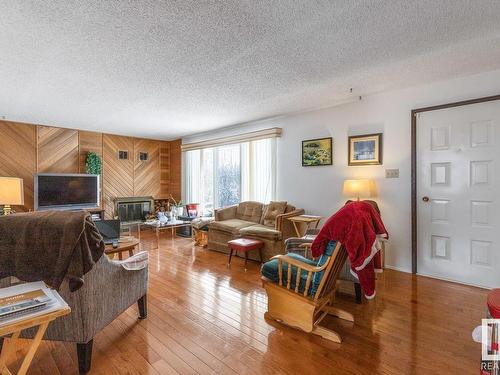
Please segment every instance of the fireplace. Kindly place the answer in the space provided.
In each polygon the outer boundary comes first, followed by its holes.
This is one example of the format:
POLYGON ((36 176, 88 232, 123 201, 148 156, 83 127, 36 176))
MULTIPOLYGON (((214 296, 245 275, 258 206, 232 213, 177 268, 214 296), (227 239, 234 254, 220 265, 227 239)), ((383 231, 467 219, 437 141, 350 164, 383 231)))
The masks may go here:
POLYGON ((122 197, 114 199, 115 207, 115 211, 119 219, 123 222, 127 223, 140 222, 146 220, 146 216, 154 211, 154 201, 153 197, 122 197))

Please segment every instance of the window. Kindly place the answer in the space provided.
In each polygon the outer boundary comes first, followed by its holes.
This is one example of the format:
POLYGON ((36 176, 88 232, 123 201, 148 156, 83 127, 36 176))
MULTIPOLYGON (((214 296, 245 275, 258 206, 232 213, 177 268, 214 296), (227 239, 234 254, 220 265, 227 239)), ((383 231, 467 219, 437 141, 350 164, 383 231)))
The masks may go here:
POLYGON ((183 169, 184 183, 183 200, 187 203, 199 203, 201 211, 205 214, 211 214, 215 208, 228 206, 247 200, 253 200, 266 203, 275 198, 275 190, 276 138, 265 139, 188 151, 183 152, 183 169))

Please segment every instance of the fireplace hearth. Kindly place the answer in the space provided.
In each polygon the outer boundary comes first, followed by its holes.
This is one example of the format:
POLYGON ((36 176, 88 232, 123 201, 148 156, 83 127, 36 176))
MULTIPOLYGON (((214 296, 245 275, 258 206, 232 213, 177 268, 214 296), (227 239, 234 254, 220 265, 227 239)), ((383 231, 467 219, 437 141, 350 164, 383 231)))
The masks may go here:
POLYGON ((115 207, 115 211, 119 219, 124 223, 129 223, 140 222, 146 220, 146 216, 154 211, 154 201, 153 197, 149 196, 150 197, 122 197, 114 199, 115 207))

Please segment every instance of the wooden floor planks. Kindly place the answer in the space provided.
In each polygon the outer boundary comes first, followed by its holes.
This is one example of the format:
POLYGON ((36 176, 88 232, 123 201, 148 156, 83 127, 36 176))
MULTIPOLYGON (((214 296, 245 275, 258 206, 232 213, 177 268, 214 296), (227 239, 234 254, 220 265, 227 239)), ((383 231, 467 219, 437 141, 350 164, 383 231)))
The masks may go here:
MULTIPOLYGON (((154 249, 156 240, 152 234, 145 232, 142 236, 142 247, 150 252, 149 314, 147 319, 138 321, 136 305, 130 308, 95 337, 92 374, 350 374, 383 374, 476 373, 479 365, 480 345, 472 342, 470 333, 484 315, 486 290, 440 281, 389 270, 378 276, 376 299, 356 306, 351 296, 338 296, 337 303, 355 315, 355 324, 332 318, 326 318, 326 324, 341 334, 344 339, 343 344, 335 344, 264 319, 267 299, 259 279, 259 264, 251 261, 245 273, 242 259, 236 258, 228 269, 226 255, 195 247, 190 239, 162 237, 160 249, 154 249)), ((47 374, 61 375, 77 374, 77 362, 74 344, 59 342, 43 342, 28 373, 32 375, 47 374)), ((27 346, 24 342, 11 361, 14 367, 21 361, 27 346)))

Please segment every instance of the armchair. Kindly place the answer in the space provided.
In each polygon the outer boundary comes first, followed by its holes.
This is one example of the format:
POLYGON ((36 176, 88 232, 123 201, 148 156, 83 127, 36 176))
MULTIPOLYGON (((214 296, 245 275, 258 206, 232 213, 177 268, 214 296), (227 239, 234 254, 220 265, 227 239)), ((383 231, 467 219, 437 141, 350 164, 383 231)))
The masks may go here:
MULTIPOLYGON (((44 336, 44 340, 66 341, 76 343, 79 368, 81 374, 87 373, 90 369, 91 365, 92 345, 94 336, 123 312, 136 302, 138 302, 139 318, 144 319, 147 315, 147 301, 146 297, 148 280, 148 268, 132 271, 125 270, 121 265, 108 259, 104 254, 84 277, 84 285, 75 292, 71 293, 68 286, 68 282, 64 281, 60 288, 59 293, 71 308, 71 314, 53 321, 49 326, 44 336)), ((11 277, 0 280, 0 287, 5 287, 15 284, 11 277)), ((36 330, 27 330, 23 332, 22 337, 32 338, 36 334, 36 330)))

